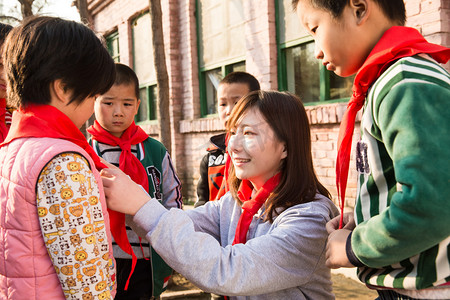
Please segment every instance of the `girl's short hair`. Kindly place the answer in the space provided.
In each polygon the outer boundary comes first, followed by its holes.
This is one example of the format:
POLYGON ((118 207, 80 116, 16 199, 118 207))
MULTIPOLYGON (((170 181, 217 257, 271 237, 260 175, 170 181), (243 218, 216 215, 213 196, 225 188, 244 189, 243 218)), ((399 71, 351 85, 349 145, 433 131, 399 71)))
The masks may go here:
POLYGON ((87 97, 105 93, 114 84, 115 74, 114 62, 108 52, 94 32, 83 24, 58 18, 45 16, 35 16, 24 20, 22 24, 12 30, 6 39, 4 52, 5 70, 8 83, 8 101, 18 107, 33 103, 38 104, 50 104, 50 84, 57 79, 61 79, 66 89, 72 92, 70 101, 80 103, 87 97))
MULTIPOLYGON (((406 23, 406 11, 405 6, 403 0, 373 0, 381 9, 386 17, 402 26, 406 23)), ((344 9, 349 3, 350 0, 292 0, 292 6, 295 11, 300 1, 310 1, 311 4, 316 7, 328 11, 334 18, 338 18, 341 16, 344 9)))
MULTIPOLYGON (((236 127, 239 121, 245 113, 254 108, 258 110, 275 133, 277 139, 286 145, 287 156, 282 163, 280 183, 268 200, 266 208, 266 220, 272 222, 274 217, 289 207, 299 204, 315 201, 317 192, 329 198, 331 194, 319 181, 314 171, 311 149, 311 138, 309 124, 305 109, 300 99, 295 95, 287 92, 267 91, 256 91, 248 94, 239 101, 234 108, 227 124, 227 130, 229 131, 236 127)), ((237 192, 242 181, 236 177, 233 164, 231 164, 229 176, 229 186, 234 198, 238 200, 237 192)))

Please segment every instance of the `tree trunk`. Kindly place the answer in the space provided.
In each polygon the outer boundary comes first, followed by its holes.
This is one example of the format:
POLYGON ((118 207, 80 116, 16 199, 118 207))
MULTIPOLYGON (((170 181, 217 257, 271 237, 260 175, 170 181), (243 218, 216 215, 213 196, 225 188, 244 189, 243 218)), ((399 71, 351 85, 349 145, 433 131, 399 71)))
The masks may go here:
POLYGON ((24 19, 33 15, 32 8, 32 7, 34 0, 18 0, 21 5, 22 18, 24 19))
POLYGON ((88 7, 87 0, 74 0, 73 4, 71 5, 75 5, 80 15, 80 19, 82 23, 86 24, 88 26, 92 29, 93 27, 93 21, 92 16, 88 10, 88 7))
POLYGON ((166 63, 162 22, 161 0, 149 0, 149 11, 151 19, 152 32, 153 36, 153 50, 158 92, 158 104, 159 112, 158 119, 160 130, 160 139, 167 149, 170 154, 171 152, 171 128, 169 107, 170 107, 169 83, 166 63))
MULTIPOLYGON (((87 0, 73 0, 72 5, 76 7, 80 16, 80 21, 84 24, 88 26, 89 28, 93 29, 93 19, 91 14, 88 9, 88 7, 87 0)), ((95 115, 93 114, 82 126, 80 129, 83 134, 84 134, 86 138, 89 138, 89 135, 86 130, 89 126, 93 125, 95 120, 95 115)))

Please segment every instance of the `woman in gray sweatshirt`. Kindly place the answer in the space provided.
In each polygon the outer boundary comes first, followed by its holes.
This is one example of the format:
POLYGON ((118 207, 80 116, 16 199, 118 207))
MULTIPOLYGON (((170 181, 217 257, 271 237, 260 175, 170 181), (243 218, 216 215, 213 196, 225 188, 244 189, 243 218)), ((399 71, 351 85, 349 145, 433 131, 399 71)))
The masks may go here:
POLYGON ((339 212, 329 198, 330 194, 318 180, 313 169, 309 124, 304 107, 299 98, 291 94, 272 91, 258 91, 251 93, 240 100, 234 109, 227 125, 229 135, 228 152, 231 163, 228 170, 228 192, 218 201, 210 201, 205 205, 189 211, 175 209, 167 210, 157 201, 151 198, 119 170, 112 167, 103 171, 103 180, 109 208, 131 215, 138 233, 148 239, 160 256, 174 269, 203 290, 228 296, 232 299, 333 299, 329 269, 325 267, 325 252, 327 235, 325 224, 339 212))

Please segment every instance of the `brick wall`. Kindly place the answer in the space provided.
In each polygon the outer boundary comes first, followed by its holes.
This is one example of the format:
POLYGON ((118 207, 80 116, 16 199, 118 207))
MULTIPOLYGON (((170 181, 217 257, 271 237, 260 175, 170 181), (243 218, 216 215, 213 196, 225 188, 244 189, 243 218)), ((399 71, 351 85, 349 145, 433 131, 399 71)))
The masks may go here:
MULTIPOLYGON (((331 104, 311 107, 306 107, 307 114, 311 125, 311 132, 312 152, 315 170, 322 184, 329 190, 332 195, 332 199, 337 205, 339 202, 337 195, 335 169, 336 165, 337 145, 339 129, 339 125, 346 109, 346 103, 331 104)), ((358 113, 353 138, 353 143, 350 164, 350 168, 345 201, 346 206, 353 207, 355 203, 356 187, 356 167, 354 151, 356 141, 360 138, 359 123, 361 115, 358 113)))
POLYGON ((260 81, 262 89, 272 89, 276 90, 278 86, 277 71, 277 54, 275 16, 275 2, 268 0, 260 0, 256 6, 254 1, 244 1, 244 15, 246 19, 245 25, 246 47, 246 71, 254 75, 260 81))
MULTIPOLYGON (((423 36, 430 42, 442 45, 450 48, 450 0, 406 0, 405 3, 407 14, 407 26, 413 27, 420 31, 423 36)), ((445 66, 450 72, 450 61, 445 66)))
MULTIPOLYGON (((162 0, 163 26, 166 50, 166 60, 169 74, 170 88, 172 132, 172 155, 176 170, 183 184, 183 196, 188 199, 195 200, 196 196, 195 188, 199 177, 199 165, 211 135, 220 133, 224 130, 217 118, 200 118, 200 114, 197 36, 195 13, 195 0, 162 0)), ((246 69, 260 80, 263 89, 277 89, 277 57, 275 7, 275 0, 243 0, 244 7, 246 46, 246 69)), ((345 110, 345 103, 305 107, 311 124, 312 148, 315 167, 320 180, 330 191, 336 201, 335 170, 336 147, 339 123, 345 110)), ((130 21, 148 8, 148 0, 89 0, 89 7, 94 15, 95 29, 103 35, 118 30, 121 62, 132 66, 132 46, 130 21)), ((418 29, 429 41, 450 47, 450 0, 405 0, 408 19, 407 25, 418 29)), ((354 197, 356 193, 356 177, 354 156, 352 153, 346 203, 351 208, 354 204, 354 197)), ((153 136, 158 136, 158 125, 144 125, 144 129, 153 136)), ((359 124, 357 123, 353 140, 356 141, 359 135, 359 124)), ((445 66, 450 71, 450 63, 445 66)))

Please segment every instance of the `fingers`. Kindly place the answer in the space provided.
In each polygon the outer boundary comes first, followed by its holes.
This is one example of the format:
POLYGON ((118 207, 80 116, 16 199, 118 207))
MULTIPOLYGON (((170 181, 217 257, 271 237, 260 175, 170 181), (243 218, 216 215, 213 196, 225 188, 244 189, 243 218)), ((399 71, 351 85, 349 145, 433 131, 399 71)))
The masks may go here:
POLYGON ((349 212, 344 214, 344 225, 343 229, 353 230, 355 227, 355 223, 354 216, 353 212, 349 212))
POLYGON ((336 230, 337 230, 339 226, 340 216, 338 216, 334 218, 327 222, 326 227, 326 231, 327 229, 328 234, 330 234, 336 230))
POLYGON ((108 162, 104 159, 101 157, 100 158, 101 162, 106 165, 109 169, 120 169, 118 168, 112 164, 108 162))
POLYGON ((102 177, 107 177, 111 178, 116 177, 120 177, 120 176, 122 172, 121 170, 113 165, 110 165, 114 168, 106 168, 101 170, 100 173, 102 177))
POLYGON ((102 182, 104 187, 109 187, 114 183, 112 183, 114 176, 112 174, 108 173, 103 173, 103 171, 102 169, 101 176, 102 182))

